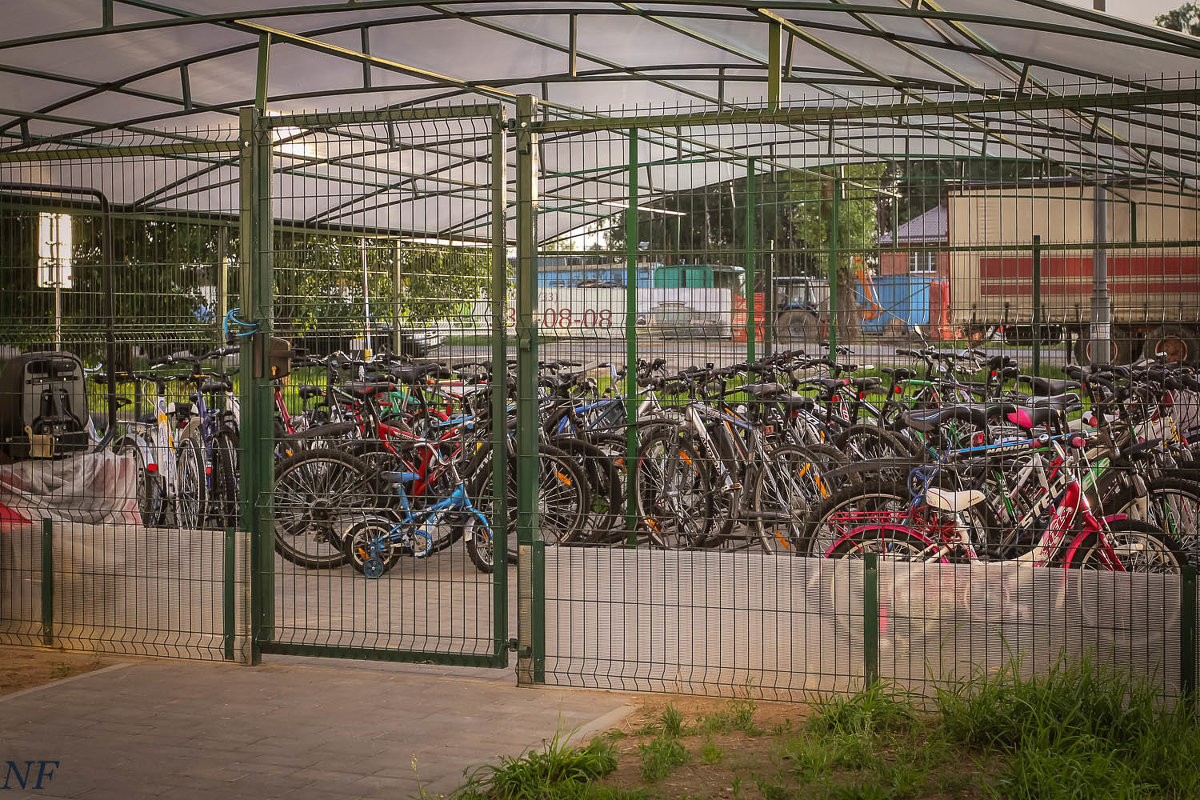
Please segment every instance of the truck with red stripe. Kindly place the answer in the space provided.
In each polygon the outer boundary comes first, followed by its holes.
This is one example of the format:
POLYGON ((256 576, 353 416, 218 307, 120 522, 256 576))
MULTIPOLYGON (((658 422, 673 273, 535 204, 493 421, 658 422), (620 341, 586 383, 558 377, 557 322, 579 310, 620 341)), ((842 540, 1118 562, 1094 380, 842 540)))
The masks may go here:
POLYGON ((1106 267, 1111 326, 1109 362, 1122 363, 1162 351, 1178 362, 1200 360, 1200 201, 1192 181, 1185 185, 1107 182, 1098 193, 1093 182, 1067 179, 1036 183, 966 185, 948 193, 945 250, 949 252, 953 322, 970 339, 980 341, 1002 334, 1009 343, 1025 343, 1033 339, 1035 295, 1040 303, 1040 333, 1044 342, 1072 340, 1078 362, 1088 364, 1094 355, 1089 335, 1095 261, 1099 255, 1106 267), (1104 213, 1103 240, 1097 237, 1096 213, 1104 213), (1041 274, 1035 293, 1035 271, 1041 274))

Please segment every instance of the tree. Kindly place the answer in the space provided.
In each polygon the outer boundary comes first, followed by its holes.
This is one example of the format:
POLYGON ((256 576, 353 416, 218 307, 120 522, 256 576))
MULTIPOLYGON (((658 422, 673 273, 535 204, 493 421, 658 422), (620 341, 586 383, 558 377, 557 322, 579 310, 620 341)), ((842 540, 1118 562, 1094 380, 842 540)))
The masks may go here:
POLYGON ((1155 17, 1155 22, 1158 26, 1173 30, 1187 33, 1193 36, 1200 36, 1200 3, 1194 2, 1188 2, 1175 9, 1155 17))

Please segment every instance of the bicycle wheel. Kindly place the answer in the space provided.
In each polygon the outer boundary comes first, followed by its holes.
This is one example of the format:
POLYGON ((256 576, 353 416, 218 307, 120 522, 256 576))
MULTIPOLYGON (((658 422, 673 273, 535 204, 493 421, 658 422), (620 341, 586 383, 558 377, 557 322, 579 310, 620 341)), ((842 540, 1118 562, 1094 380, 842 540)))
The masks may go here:
POLYGON ((676 429, 662 429, 654 432, 641 444, 632 485, 636 486, 639 518, 648 529, 651 543, 662 548, 688 548, 701 546, 711 531, 713 524, 714 500, 710 485, 709 471, 687 435, 676 429))
POLYGON ((765 552, 796 553, 796 544, 802 538, 804 525, 813 506, 829 495, 828 484, 821 476, 822 468, 807 450, 793 445, 784 445, 771 450, 769 463, 757 472, 752 496, 755 525, 759 543, 765 552))
POLYGON ((611 530, 619 525, 624 511, 624 487, 620 470, 604 450, 587 441, 560 436, 552 438, 553 444, 572 457, 577 466, 581 468, 588 482, 589 496, 589 515, 585 537, 588 542, 601 542, 611 530))
POLYGON ((198 439, 193 436, 181 440, 176 448, 176 487, 175 507, 176 523, 180 528, 195 529, 202 527, 205 520, 207 493, 207 475, 202 448, 198 439))
POLYGON ((904 526, 891 524, 870 524, 856 528, 850 535, 843 538, 826 553, 827 558, 861 558, 868 553, 874 553, 889 560, 918 562, 928 560, 933 551, 929 543, 904 526))
POLYGON ((387 538, 395 526, 395 522, 382 517, 368 517, 351 524, 343 539, 343 554, 354 569, 360 573, 364 573, 364 562, 372 556, 369 547, 372 542, 376 542, 375 558, 379 559, 384 566, 384 572, 390 570, 398 560, 401 554, 401 548, 387 538))
MULTIPOLYGON (((1127 571, 1141 573, 1179 573, 1188 562, 1184 551, 1175 538, 1158 527, 1145 521, 1124 519, 1110 522, 1108 537, 1116 556, 1127 571)), ((1115 566, 1110 563, 1097 534, 1090 534, 1064 564, 1069 569, 1114 570, 1115 566)))
POLYGON ((305 450, 276 464, 274 499, 274 527, 276 550, 286 559, 306 568, 333 568, 346 562, 341 541, 353 524, 362 520, 378 505, 374 489, 375 476, 361 460, 339 450, 305 450))
POLYGON ((479 571, 486 574, 492 573, 494 569, 494 545, 490 530, 477 519, 474 514, 467 514, 463 527, 463 533, 469 558, 479 571))
MULTIPOLYGON (((542 444, 539 450, 538 491, 539 539, 550 544, 566 544, 577 540, 588 517, 588 498, 587 481, 582 471, 562 450, 542 444)), ((475 508, 490 520, 494 531, 498 522, 494 514, 493 465, 492 448, 484 444, 471 459, 465 473, 472 476, 467 492, 475 508)), ((506 453, 505 475, 507 518, 505 522, 509 561, 515 561, 517 554, 517 487, 515 459, 506 453)))
POLYGON ((121 439, 114 448, 115 455, 130 457, 134 460, 135 482, 135 496, 137 511, 144 526, 153 527, 161 523, 165 509, 165 493, 162 486, 162 478, 148 470, 144 453, 133 439, 121 439))
POLYGON ((879 521, 880 515, 896 516, 904 514, 910 502, 910 496, 906 483, 876 481, 874 485, 850 484, 833 493, 815 508, 805 526, 803 536, 797 545, 797 555, 819 557, 823 556, 847 533, 864 525, 879 521))
POLYGON ((239 440, 237 432, 229 427, 217 432, 212 443, 212 490, 209 500, 210 515, 221 529, 234 528, 238 525, 238 505, 239 501, 237 471, 239 440))
POLYGON ((1171 535, 1179 544, 1193 564, 1200 561, 1200 484, 1186 479, 1159 477, 1148 488, 1147 496, 1139 498, 1132 489, 1124 490, 1104 506, 1106 513, 1123 514, 1132 519, 1147 522, 1171 535))
MULTIPOLYGON (((1063 575, 1063 605, 1078 612, 1086 630, 1094 635, 1102 652, 1114 648, 1138 654, 1148 651, 1158 653, 1164 637, 1177 637, 1180 609, 1180 601, 1168 597, 1169 588, 1151 579, 1134 580, 1115 574, 1109 583, 1101 576, 1087 577, 1079 570, 1112 572, 1112 568, 1095 534, 1090 534, 1066 565, 1071 571, 1063 575)), ((1109 523, 1109 538, 1117 557, 1129 572, 1176 575, 1187 562, 1184 553, 1173 537, 1151 524, 1127 518, 1109 523)))

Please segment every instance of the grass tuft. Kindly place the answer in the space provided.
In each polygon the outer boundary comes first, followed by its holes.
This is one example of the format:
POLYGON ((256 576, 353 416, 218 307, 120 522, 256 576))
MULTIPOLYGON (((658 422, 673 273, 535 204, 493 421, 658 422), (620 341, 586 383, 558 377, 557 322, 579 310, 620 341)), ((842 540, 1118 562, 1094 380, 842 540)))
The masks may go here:
POLYGON ((568 736, 557 734, 545 744, 543 752, 529 752, 518 757, 501 757, 499 764, 479 767, 470 774, 466 785, 458 795, 465 800, 538 800, 554 798, 572 798, 588 796, 582 792, 588 785, 614 770, 617 764, 615 751, 610 743, 598 738, 581 747, 570 745, 568 736))
POLYGON ((641 757, 641 774, 643 779, 649 782, 656 782, 666 777, 677 766, 687 763, 688 755, 684 746, 677 738, 664 735, 638 746, 641 757))

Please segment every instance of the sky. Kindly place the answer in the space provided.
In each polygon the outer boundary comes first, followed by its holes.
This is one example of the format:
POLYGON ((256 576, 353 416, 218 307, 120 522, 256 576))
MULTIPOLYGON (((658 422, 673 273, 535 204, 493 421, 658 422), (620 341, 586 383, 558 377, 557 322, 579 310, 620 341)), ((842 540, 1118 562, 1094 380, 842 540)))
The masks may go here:
MULTIPOLYGON (((1107 12, 1131 20, 1153 24, 1155 16, 1182 5, 1186 0, 1107 0, 1106 5, 1107 12)), ((1093 0, 1063 0, 1069 4, 1089 8, 1094 7, 1093 0)))

